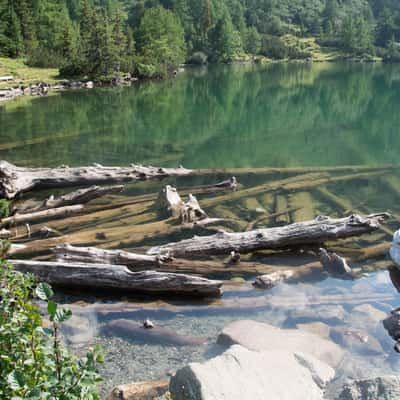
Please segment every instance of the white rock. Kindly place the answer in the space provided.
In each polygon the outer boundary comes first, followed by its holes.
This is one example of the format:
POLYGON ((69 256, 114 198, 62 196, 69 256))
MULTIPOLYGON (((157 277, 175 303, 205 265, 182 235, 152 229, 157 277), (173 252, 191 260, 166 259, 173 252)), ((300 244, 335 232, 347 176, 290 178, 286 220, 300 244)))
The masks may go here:
POLYGON ((251 350, 260 351, 271 351, 275 350, 279 351, 300 352, 307 353, 335 368, 340 364, 344 356, 344 351, 336 344, 333 341, 322 338, 312 333, 297 329, 281 329, 268 324, 250 320, 238 320, 226 326, 218 337, 219 344, 228 346, 238 344, 251 350))
POLYGON ((204 363, 192 363, 181 369, 171 378, 170 389, 173 400, 306 400, 322 400, 325 386, 334 376, 334 369, 308 355, 283 351, 254 352, 237 345, 232 347, 223 354, 204 363))

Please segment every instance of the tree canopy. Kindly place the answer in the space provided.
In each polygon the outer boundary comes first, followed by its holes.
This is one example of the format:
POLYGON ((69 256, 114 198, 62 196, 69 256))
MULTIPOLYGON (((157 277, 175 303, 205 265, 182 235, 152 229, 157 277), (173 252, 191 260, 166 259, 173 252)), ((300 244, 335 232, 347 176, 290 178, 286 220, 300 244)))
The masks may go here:
POLYGON ((314 37, 321 46, 335 47, 350 55, 371 55, 375 53, 393 61, 393 52, 400 40, 400 2, 394 0, 155 0, 0 0, 0 56, 26 57, 29 63, 36 66, 59 67, 64 75, 106 76, 118 72, 126 72, 154 76, 167 74, 187 60, 205 58, 213 62, 227 62, 243 57, 244 53, 294 58, 307 56, 301 48, 293 49, 285 40, 285 35, 291 35, 297 38, 314 37))

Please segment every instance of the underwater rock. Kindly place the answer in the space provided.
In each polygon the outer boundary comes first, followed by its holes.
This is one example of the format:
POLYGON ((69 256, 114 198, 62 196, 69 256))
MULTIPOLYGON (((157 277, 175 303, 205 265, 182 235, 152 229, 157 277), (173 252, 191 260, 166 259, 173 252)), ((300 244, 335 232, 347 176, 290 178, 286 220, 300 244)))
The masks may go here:
POLYGON ((294 273, 292 270, 287 270, 283 271, 278 271, 267 274, 262 275, 257 277, 253 284, 256 288, 265 289, 270 289, 276 286, 280 283, 284 282, 292 277, 293 277, 294 273))
POLYGON ((159 326, 155 326, 151 329, 147 329, 140 323, 124 319, 118 319, 108 323, 100 330, 107 335, 118 336, 134 341, 151 344, 159 344, 172 346, 176 346, 199 345, 205 343, 207 339, 203 337, 197 337, 181 336, 173 330, 166 327, 159 326))
POLYGON ((374 378, 353 381, 345 384, 342 390, 336 400, 393 400, 400 399, 400 377, 396 376, 388 375, 374 378))
POLYGON ((330 338, 330 326, 322 322, 312 322, 310 323, 298 324, 297 323, 296 328, 310 333, 315 334, 323 338, 328 339, 330 338))
POLYGON ((266 351, 261 352, 251 351, 239 345, 235 345, 222 354, 204 363, 192 363, 182 368, 171 378, 170 389, 173 400, 219 400, 223 399, 236 400, 322 400, 325 386, 335 375, 334 370, 326 364, 309 355, 302 353, 293 353, 289 351, 266 351))
POLYGON ((358 330, 349 329, 342 327, 336 327, 331 330, 331 337, 335 342, 344 347, 362 354, 375 355, 382 354, 383 350, 378 340, 371 336, 366 332, 358 330))
POLYGON ((240 320, 228 324, 218 336, 217 343, 221 345, 228 346, 238 344, 251 350, 264 351, 271 351, 273 350, 295 352, 299 351, 307 353, 335 368, 340 364, 343 358, 344 354, 343 350, 336 344, 330 340, 324 339, 314 334, 298 329, 281 329, 268 324, 250 320, 240 320))

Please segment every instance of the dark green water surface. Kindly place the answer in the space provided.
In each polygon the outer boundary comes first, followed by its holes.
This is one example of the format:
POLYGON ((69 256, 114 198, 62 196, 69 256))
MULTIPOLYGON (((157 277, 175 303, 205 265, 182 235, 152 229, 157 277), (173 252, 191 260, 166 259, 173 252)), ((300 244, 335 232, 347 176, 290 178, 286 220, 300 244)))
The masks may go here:
POLYGON ((19 164, 30 165, 84 164, 95 162, 110 164, 123 164, 134 162, 184 166, 194 168, 262 166, 287 166, 359 164, 383 164, 397 162, 400 145, 400 66, 348 64, 292 64, 259 67, 244 65, 188 70, 172 80, 139 84, 133 87, 71 91, 29 101, 19 101, 0 106, 0 157, 19 164))
MULTIPOLYGON (((284 167, 399 164, 400 142, 400 66, 349 64, 276 64, 267 66, 240 65, 187 70, 169 81, 142 83, 132 87, 68 91, 41 98, 26 98, 0 105, 0 159, 27 166, 87 165, 95 162, 107 165, 124 165, 135 163, 193 168, 258 167, 284 167)), ((365 214, 388 210, 394 215, 384 231, 338 243, 334 250, 347 257, 352 267, 362 271, 355 280, 343 280, 320 273, 265 291, 256 290, 250 285, 255 275, 232 273, 218 278, 233 279, 219 302, 211 303, 175 299, 110 297, 102 293, 60 293, 60 301, 73 309, 74 316, 64 333, 71 346, 79 351, 94 343, 100 343, 105 350, 105 363, 101 371, 105 378, 104 393, 117 383, 164 378, 172 371, 192 361, 201 361, 222 350, 215 345, 217 334, 231 321, 250 318, 286 328, 314 322, 323 323, 323 334, 338 343, 345 351, 344 360, 329 391, 328 398, 333 399, 338 387, 347 378, 364 378, 382 374, 399 374, 400 358, 393 350, 393 342, 383 327, 382 320, 393 308, 399 306, 399 296, 386 269, 391 262, 385 253, 361 261, 352 255, 366 248, 391 241, 391 232, 398 229, 400 218, 400 177, 398 167, 373 174, 369 173, 338 182, 327 182, 324 188, 344 200, 344 205, 338 205, 314 186, 304 195, 309 195, 313 216, 324 214, 337 217, 355 210, 365 214), (126 319, 139 323, 146 318, 180 335, 208 338, 204 344, 178 347, 110 334, 105 328, 113 319, 126 319), (337 340, 340 332, 344 340, 337 340)), ((131 250, 192 236, 192 231, 170 235, 150 235, 135 243, 132 234, 139 235, 133 210, 127 207, 126 218, 117 212, 89 221, 72 218, 58 228, 66 235, 75 229, 123 230, 124 235, 111 246, 131 250)), ((224 210, 241 219, 245 227, 264 213, 274 214, 278 210, 276 196, 271 204, 262 192, 254 196, 207 207, 207 198, 218 194, 199 194, 200 202, 211 217, 221 217, 224 210)), ((293 269, 318 260, 313 254, 295 252, 285 256, 252 255, 257 262, 293 269)), ((286 174, 238 174, 244 188, 284 178, 286 174)), ((158 193, 166 182, 153 181, 131 184, 120 196, 128 197, 146 191, 158 193)), ((213 183, 225 175, 168 180, 178 188, 213 183)), ((152 204, 137 217, 144 231, 159 221, 152 204)), ((107 235, 99 234, 90 245, 106 245, 107 235)), ((272 218, 259 226, 273 226, 280 222, 272 218)), ((290 204, 296 194, 284 193, 290 204)), ((285 223, 298 220, 294 214, 285 223)))

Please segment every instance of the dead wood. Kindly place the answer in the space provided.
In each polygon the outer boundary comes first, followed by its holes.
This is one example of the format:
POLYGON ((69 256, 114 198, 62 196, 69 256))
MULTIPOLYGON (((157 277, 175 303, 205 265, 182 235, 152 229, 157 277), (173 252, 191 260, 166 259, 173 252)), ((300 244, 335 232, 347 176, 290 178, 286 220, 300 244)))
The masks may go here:
POLYGON ((185 176, 191 174, 191 171, 184 168, 161 168, 149 166, 133 165, 129 167, 108 167, 97 165, 84 167, 32 168, 18 167, 5 161, 0 161, 0 195, 9 199, 13 198, 21 193, 36 189, 61 187, 100 184, 108 182, 117 182, 140 181, 151 179, 161 179, 170 176, 185 176))
POLYGON ((327 240, 332 240, 369 233, 379 228, 380 224, 390 216, 386 213, 381 213, 364 217, 359 215, 353 215, 345 218, 335 219, 324 216, 317 217, 315 220, 297 223, 281 227, 262 229, 247 232, 231 233, 222 231, 214 235, 200 237, 196 236, 190 239, 151 248, 147 253, 154 255, 168 253, 174 256, 183 258, 192 256, 228 254, 233 250, 246 253, 262 249, 276 249, 307 244, 321 243, 327 240))
POLYGON ((0 223, 1 226, 7 226, 19 224, 24 223, 30 223, 41 220, 64 217, 81 212, 84 206, 79 204, 77 205, 67 206, 29 213, 23 214, 16 214, 10 217, 3 218, 0 223))
POLYGON ((57 197, 51 196, 48 198, 39 206, 18 211, 20 214, 24 214, 55 208, 78 204, 84 204, 90 202, 90 201, 103 196, 120 192, 124 189, 124 185, 102 187, 94 185, 88 188, 79 189, 73 192, 57 197))
POLYGON ((188 202, 184 202, 180 196, 176 188, 168 185, 163 188, 159 195, 157 202, 157 208, 160 214, 169 217, 171 216, 179 219, 182 224, 194 223, 208 218, 207 214, 201 208, 196 197, 189 193, 188 202))
POLYGON ((127 267, 119 265, 74 263, 56 262, 47 262, 24 260, 12 260, 15 270, 25 273, 32 273, 39 277, 39 279, 54 285, 76 288, 98 288, 114 290, 129 291, 133 293, 166 294, 176 294, 205 297, 216 297, 222 294, 221 287, 223 282, 184 274, 179 274, 150 271, 132 272, 127 267))

